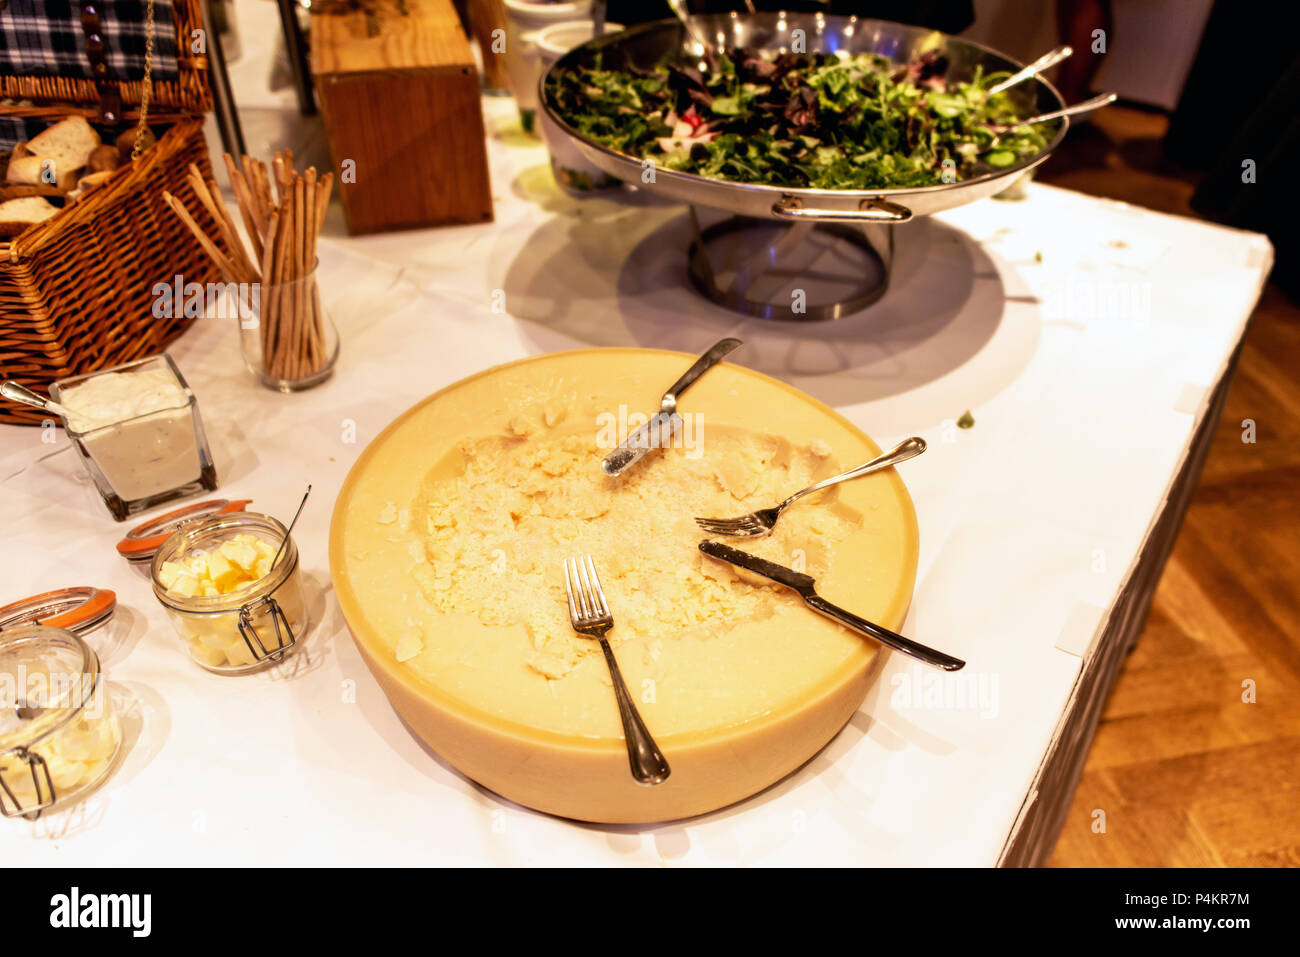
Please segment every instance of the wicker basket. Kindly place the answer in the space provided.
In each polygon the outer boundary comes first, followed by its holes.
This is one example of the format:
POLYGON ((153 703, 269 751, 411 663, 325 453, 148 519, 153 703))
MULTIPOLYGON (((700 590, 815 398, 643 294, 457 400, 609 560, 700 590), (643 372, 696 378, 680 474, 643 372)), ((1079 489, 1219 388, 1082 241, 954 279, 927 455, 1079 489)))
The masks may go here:
MULTIPOLYGON (((153 287, 161 281, 170 285, 178 273, 187 282, 218 282, 219 273, 183 224, 165 205, 161 194, 170 190, 199 215, 206 216, 185 177, 189 164, 197 164, 207 178, 211 172, 201 115, 212 107, 205 57, 188 55, 190 39, 202 23, 198 0, 171 0, 172 24, 176 33, 177 77, 153 81, 147 119, 160 138, 134 162, 124 164, 105 182, 47 220, 0 244, 0 378, 15 380, 44 395, 50 382, 160 352, 194 320, 177 309, 174 318, 155 318, 153 287)), ((78 113, 94 124, 104 119, 106 96, 120 98, 120 115, 113 129, 127 128, 137 122, 143 82, 129 78, 97 83, 83 78, 2 76, 0 95, 37 101, 25 106, 0 105, 0 115, 53 121, 78 113)), ((0 423, 39 424, 48 415, 0 400, 0 423)))

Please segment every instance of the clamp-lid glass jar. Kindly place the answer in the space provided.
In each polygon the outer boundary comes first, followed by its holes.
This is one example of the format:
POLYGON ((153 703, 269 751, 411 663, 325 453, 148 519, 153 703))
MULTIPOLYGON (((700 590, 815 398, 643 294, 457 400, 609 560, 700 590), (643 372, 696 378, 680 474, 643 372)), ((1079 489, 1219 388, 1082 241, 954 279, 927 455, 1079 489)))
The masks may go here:
POLYGON ((302 588, 298 552, 284 525, 269 515, 237 511, 198 521, 175 532, 157 551, 150 566, 153 590, 196 662, 208 670, 223 674, 243 674, 282 660, 307 631, 308 619, 302 588), (283 541, 284 547, 277 560, 273 557, 283 541))
POLYGON ((0 815, 34 820, 46 811, 76 802, 103 781, 111 771, 121 743, 121 735, 95 652, 81 638, 63 629, 37 625, 26 625, 0 632, 0 815))

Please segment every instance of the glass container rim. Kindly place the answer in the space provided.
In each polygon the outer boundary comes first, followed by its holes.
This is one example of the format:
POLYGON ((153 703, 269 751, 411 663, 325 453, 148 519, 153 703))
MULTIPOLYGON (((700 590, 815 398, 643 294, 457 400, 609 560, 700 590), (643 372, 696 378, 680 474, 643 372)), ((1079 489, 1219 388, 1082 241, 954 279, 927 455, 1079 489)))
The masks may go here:
POLYGON ((81 675, 88 678, 88 687, 80 701, 72 700, 49 707, 47 712, 26 725, 0 735, 0 754, 9 753, 21 747, 29 747, 49 737, 74 719, 92 699, 101 685, 103 674, 97 654, 85 641, 75 634, 66 630, 37 624, 19 626, 0 632, 0 653, 16 646, 39 647, 42 642, 54 642, 72 649, 81 655, 81 675))
POLYGON ((260 288, 279 289, 288 288, 311 281, 315 281, 320 267, 320 260, 318 256, 311 267, 299 277, 278 282, 260 282, 255 284, 260 288))
POLYGON ((66 417, 60 415, 65 433, 74 438, 82 439, 96 435, 154 415, 185 409, 193 410, 197 403, 195 395, 169 353, 165 352, 132 361, 55 381, 50 386, 51 396, 57 403, 66 389, 97 377, 120 372, 154 361, 163 360, 183 391, 184 398, 182 402, 132 416, 86 430, 77 430, 66 417))
POLYGON ((164 606, 183 613, 196 614, 228 614, 253 601, 272 595, 287 581, 298 566, 298 550, 286 527, 275 517, 259 512, 233 512, 209 517, 178 529, 159 547, 150 564, 150 578, 155 595, 164 606), (267 528, 286 541, 285 551, 281 560, 267 576, 248 583, 230 593, 208 596, 185 596, 172 593, 161 584, 159 573, 162 565, 193 547, 197 538, 201 535, 248 526, 267 528))

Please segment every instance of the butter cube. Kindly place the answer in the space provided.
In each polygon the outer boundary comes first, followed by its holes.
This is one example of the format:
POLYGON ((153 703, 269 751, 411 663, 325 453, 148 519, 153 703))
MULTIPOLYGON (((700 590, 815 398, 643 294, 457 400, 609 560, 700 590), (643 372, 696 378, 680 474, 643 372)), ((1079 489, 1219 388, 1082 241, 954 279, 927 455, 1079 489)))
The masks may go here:
POLYGON ((168 590, 189 597, 201 594, 201 587, 198 578, 191 572, 184 572, 177 576, 168 590))
POLYGON ((67 790, 80 783, 86 775, 89 769, 87 765, 78 761, 72 761, 66 760, 52 753, 48 752, 42 755, 45 759, 53 783, 56 791, 67 790))
POLYGON ((180 575, 187 572, 187 566, 180 562, 171 561, 163 563, 159 571, 159 580, 165 589, 172 589, 173 584, 180 575))
POLYGON ((258 557, 257 550, 243 535, 222 544, 217 552, 230 562, 242 569, 248 570, 254 567, 258 557))
POLYGON ((201 663, 210 667, 222 667, 227 663, 227 657, 223 650, 209 647, 199 641, 191 642, 190 650, 193 657, 201 663))
POLYGON ((90 760, 95 736, 91 730, 76 728, 70 728, 51 740, 51 749, 56 752, 59 757, 69 761, 78 761, 82 762, 90 760))
POLYGON ((232 616, 221 616, 209 622, 207 626, 196 630, 193 638, 208 648, 222 650, 232 641, 232 635, 237 637, 238 633, 232 616))
MULTIPOLYGON (((257 660, 247 646, 241 636, 237 641, 233 642, 226 647, 224 653, 230 664, 236 666, 250 665, 257 660)), ((263 639, 274 645, 274 639, 263 639)), ((268 647, 268 652, 272 649, 268 647)))
POLYGON ((118 746, 118 738, 117 733, 111 721, 103 720, 98 723, 93 736, 89 758, 93 761, 103 760, 109 757, 118 746))
POLYGON ((210 556, 207 568, 209 578, 217 593, 224 593, 235 590, 243 581, 245 577, 242 568, 231 561, 224 552, 225 544, 220 551, 215 552, 210 556))

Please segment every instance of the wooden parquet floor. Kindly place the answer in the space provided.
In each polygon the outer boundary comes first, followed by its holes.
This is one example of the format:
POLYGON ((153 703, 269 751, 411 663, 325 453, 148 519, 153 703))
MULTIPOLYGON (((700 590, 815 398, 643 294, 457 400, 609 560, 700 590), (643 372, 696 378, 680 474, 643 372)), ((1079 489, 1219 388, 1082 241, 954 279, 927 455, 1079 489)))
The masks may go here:
MULTIPOLYGON (((1206 465, 1141 638, 1111 694, 1050 866, 1300 866, 1300 308, 1270 283, 1251 321, 1238 369, 1206 465), (1255 422, 1255 443, 1242 442, 1245 419, 1255 422), (1105 811, 1105 833, 1094 832, 1095 810, 1105 811), (1253 704, 1242 699, 1253 688, 1253 704)), ((1188 204, 1196 180, 1164 162, 1159 148, 1165 117, 1112 106, 1047 164, 1040 179, 1060 186, 1184 215, 1193 215, 1188 204)))

